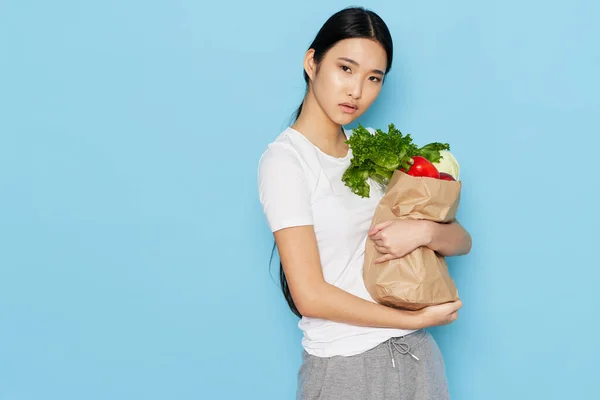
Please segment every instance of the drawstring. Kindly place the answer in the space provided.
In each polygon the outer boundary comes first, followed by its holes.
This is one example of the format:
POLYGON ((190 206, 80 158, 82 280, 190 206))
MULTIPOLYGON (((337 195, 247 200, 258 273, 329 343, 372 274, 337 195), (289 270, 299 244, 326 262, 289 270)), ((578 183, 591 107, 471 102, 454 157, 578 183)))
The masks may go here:
MULTIPOLYGON (((392 365, 394 369, 395 367, 395 362, 392 347, 401 354, 408 354, 414 358, 415 360, 420 361, 419 358, 410 352, 410 347, 407 343, 403 342, 404 341, 398 343, 398 342, 393 341, 394 338, 390 338, 387 342, 388 349, 392 360, 392 365)), ((400 337, 401 341, 404 337, 400 337)))

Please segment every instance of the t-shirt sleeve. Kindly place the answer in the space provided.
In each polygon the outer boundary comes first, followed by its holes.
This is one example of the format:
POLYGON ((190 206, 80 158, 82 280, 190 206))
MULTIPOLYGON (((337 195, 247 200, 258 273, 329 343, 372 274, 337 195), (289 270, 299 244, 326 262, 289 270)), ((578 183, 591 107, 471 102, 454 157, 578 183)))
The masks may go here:
POLYGON ((269 226, 272 232, 288 227, 308 225, 313 225, 311 202, 311 195, 303 168, 294 153, 285 151, 274 151, 270 148, 261 156, 258 167, 258 185, 260 201, 269 226))

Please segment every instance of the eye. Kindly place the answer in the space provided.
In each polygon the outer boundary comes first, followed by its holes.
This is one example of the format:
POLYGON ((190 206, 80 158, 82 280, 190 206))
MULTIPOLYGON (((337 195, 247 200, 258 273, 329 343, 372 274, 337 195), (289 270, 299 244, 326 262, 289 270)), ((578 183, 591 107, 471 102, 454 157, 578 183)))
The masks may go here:
POLYGON ((344 65, 343 64, 340 68, 346 72, 350 71, 350 68, 344 65))
POLYGON ((374 82, 380 82, 381 80, 381 79, 375 76, 372 76, 368 79, 370 79, 374 82))

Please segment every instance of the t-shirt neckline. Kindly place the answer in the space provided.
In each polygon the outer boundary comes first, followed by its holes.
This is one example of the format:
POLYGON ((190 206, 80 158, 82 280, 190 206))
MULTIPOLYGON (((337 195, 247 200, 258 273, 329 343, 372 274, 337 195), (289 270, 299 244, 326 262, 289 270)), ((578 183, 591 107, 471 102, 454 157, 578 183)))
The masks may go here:
MULTIPOLYGON (((336 157, 331 155, 324 152, 317 146, 313 143, 305 136, 300 132, 290 126, 288 130, 302 137, 303 141, 304 140, 313 146, 317 152, 326 157, 332 160, 339 161, 345 161, 351 157, 352 153, 351 149, 352 148, 348 147, 348 151, 346 155, 342 157, 336 157)), ((349 135, 342 126, 342 130, 347 139, 349 138, 349 135)))

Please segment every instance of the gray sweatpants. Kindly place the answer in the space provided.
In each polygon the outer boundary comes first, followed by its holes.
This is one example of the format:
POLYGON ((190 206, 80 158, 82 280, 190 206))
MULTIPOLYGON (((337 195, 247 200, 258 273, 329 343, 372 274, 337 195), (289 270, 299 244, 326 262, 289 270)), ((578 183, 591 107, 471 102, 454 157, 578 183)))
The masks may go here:
POLYGON ((419 330, 408 335, 391 339, 366 352, 352 356, 336 356, 324 358, 311 355, 303 350, 302 363, 298 376, 297 400, 449 400, 448 389, 443 358, 439 348, 431 334, 425 330, 419 330))

